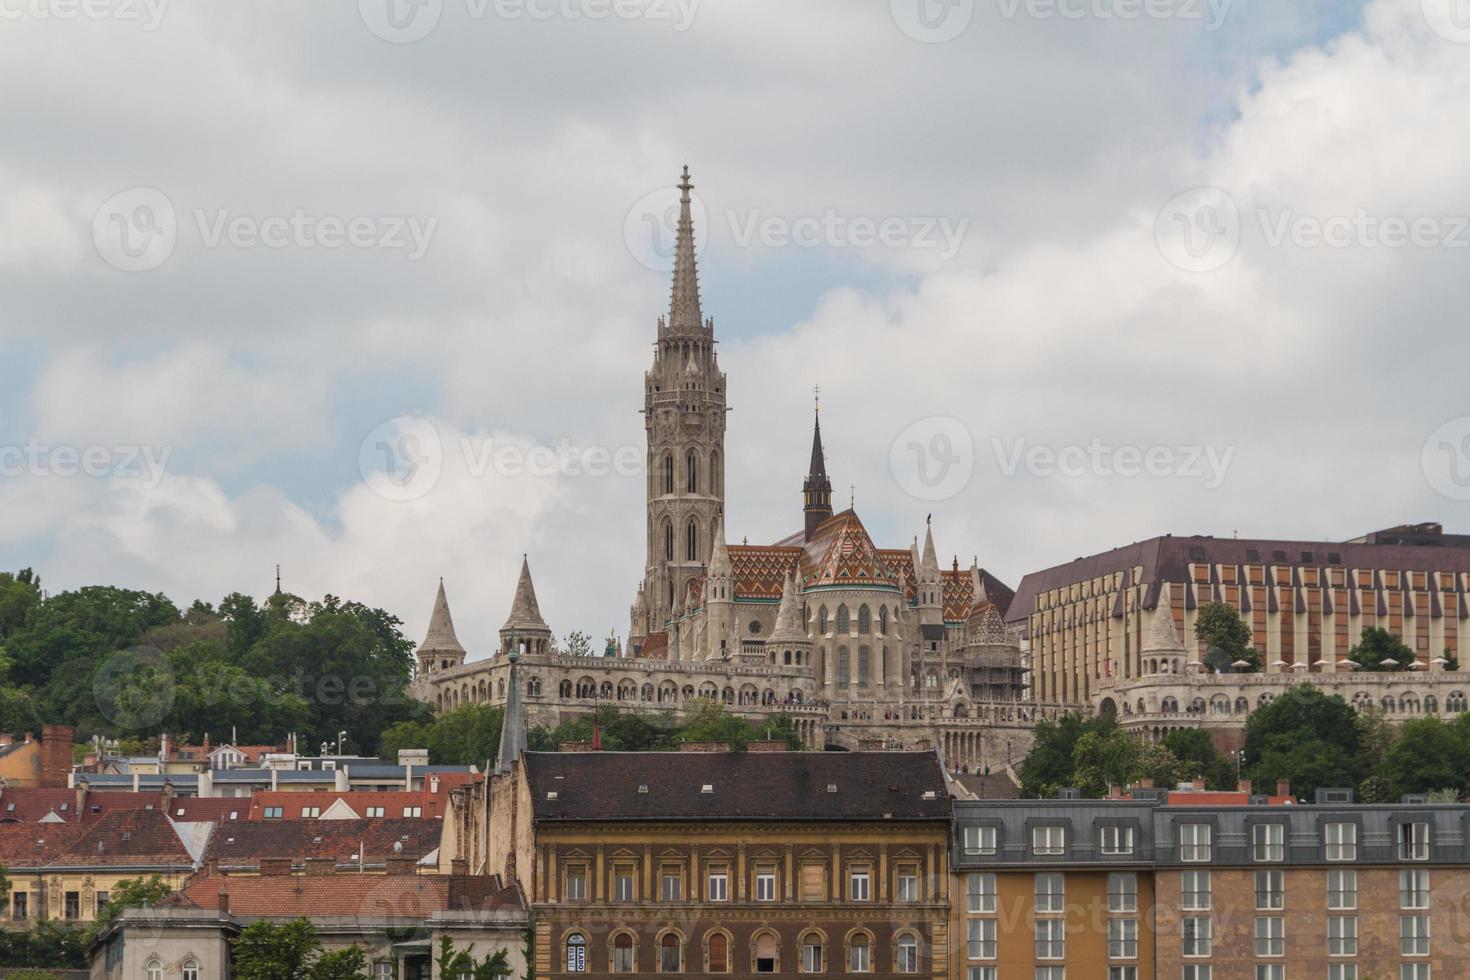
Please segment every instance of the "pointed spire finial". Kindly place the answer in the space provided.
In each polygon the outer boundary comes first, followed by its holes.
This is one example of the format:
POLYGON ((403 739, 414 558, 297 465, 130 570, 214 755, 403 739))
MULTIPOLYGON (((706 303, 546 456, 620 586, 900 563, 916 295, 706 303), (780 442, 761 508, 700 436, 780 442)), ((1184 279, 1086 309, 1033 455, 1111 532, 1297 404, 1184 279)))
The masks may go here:
POLYGON ((670 313, 668 319, 668 332, 675 334, 682 332, 696 332, 704 328, 700 302, 691 193, 693 187, 688 166, 685 164, 679 185, 680 195, 680 209, 676 230, 673 279, 670 313))
POLYGON ((281 566, 278 562, 275 567, 276 576, 275 589, 275 595, 282 595, 281 577, 281 566))

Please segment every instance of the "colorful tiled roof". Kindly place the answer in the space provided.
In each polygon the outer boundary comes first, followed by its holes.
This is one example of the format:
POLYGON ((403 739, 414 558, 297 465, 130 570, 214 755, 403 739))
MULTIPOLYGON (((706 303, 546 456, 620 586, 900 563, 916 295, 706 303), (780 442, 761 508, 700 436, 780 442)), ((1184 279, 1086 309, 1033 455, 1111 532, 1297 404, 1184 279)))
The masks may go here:
POLYGON ((728 549, 734 575, 736 598, 779 600, 786 574, 796 574, 803 551, 801 547, 730 545, 728 549))
MULTIPOLYGON (((855 512, 847 510, 830 518, 817 527, 803 550, 801 571, 804 587, 835 585, 865 586, 901 584, 898 574, 888 566, 855 512)), ((779 597, 779 581, 775 595, 779 597)))
POLYGON ((968 619, 974 604, 973 580, 968 569, 960 571, 946 570, 941 572, 943 587, 943 617, 946 622, 962 622, 968 619))
POLYGON ((655 632, 647 635, 638 653, 638 658, 661 660, 667 659, 668 653, 668 635, 664 632, 655 632))

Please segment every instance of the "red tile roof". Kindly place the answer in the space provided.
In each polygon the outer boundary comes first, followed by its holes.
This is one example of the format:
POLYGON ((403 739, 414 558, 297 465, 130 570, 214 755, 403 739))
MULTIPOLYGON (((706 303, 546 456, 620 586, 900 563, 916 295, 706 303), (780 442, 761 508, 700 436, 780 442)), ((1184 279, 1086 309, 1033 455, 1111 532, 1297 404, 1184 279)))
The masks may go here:
POLYGON ((734 576, 736 598, 779 600, 783 590, 785 575, 797 571, 803 548, 797 547, 730 545, 728 549, 734 576))
POLYGON ((668 659, 668 636, 666 632, 655 632, 647 635, 638 653, 638 658, 661 660, 668 659))
POLYGON ((392 855, 421 859, 439 846, 443 821, 387 817, 354 820, 253 820, 219 825, 211 836, 205 858, 222 866, 257 866, 262 858, 290 858, 297 861, 310 857, 332 857, 344 863, 356 860, 361 846, 365 864, 382 864, 392 855), (395 851, 394 845, 403 844, 401 851, 395 851))
POLYGON ((58 824, 37 825, 12 823, 0 825, 0 863, 13 873, 19 869, 40 867, 49 864, 51 860, 66 850, 83 832, 78 825, 58 824))
MULTIPOLYGON (((0 824, 11 821, 23 823, 36 823, 53 812, 65 822, 75 822, 78 818, 76 790, 64 788, 8 788, 0 792, 0 824)), ((159 792, 100 792, 87 794, 80 815, 82 823, 94 822, 107 813, 161 807, 162 798, 159 792)))
POLYGON ((181 890, 180 899, 201 909, 218 910, 220 891, 227 892, 231 915, 280 917, 311 916, 343 916, 423 918, 437 911, 525 911, 525 904, 518 885, 502 886, 498 876, 426 875, 362 875, 343 873, 320 876, 195 876, 181 890))
POLYGON ((128 810, 108 814, 84 829, 67 850, 56 856, 50 864, 54 867, 72 867, 100 865, 157 866, 193 866, 193 860, 168 818, 156 810, 128 810))
POLYGON ((420 819, 434 819, 446 815, 449 790, 473 778, 473 774, 451 774, 461 778, 450 780, 440 777, 439 792, 435 795, 426 789, 415 791, 383 791, 257 792, 247 800, 234 801, 248 805, 248 814, 242 812, 242 819, 264 820, 264 807, 280 807, 283 815, 279 819, 290 820, 315 819, 301 815, 303 807, 315 807, 321 816, 340 799, 361 818, 368 818, 367 807, 383 807, 383 816, 375 819, 402 818, 406 807, 420 807, 420 819))

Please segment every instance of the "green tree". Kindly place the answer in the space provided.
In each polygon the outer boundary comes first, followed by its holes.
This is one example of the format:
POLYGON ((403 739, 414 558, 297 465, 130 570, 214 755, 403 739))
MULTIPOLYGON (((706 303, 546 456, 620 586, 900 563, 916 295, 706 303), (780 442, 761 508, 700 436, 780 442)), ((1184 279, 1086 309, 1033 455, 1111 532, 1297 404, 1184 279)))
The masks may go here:
POLYGON ((1413 669, 1416 659, 1414 651, 1386 629, 1371 626, 1362 631, 1359 643, 1349 651, 1348 659, 1358 664, 1361 670, 1373 672, 1397 672, 1413 669))
POLYGON ((1250 715, 1247 721, 1243 763, 1258 791, 1273 791, 1277 780, 1290 779, 1294 793, 1309 798, 1321 787, 1357 787, 1367 774, 1361 751, 1361 734, 1354 711, 1339 695, 1328 696, 1312 685, 1303 684, 1287 691, 1250 715))
POLYGON ((1176 729, 1165 734, 1161 743, 1182 765, 1184 779, 1203 778, 1210 790, 1227 791, 1236 789, 1237 783, 1235 764, 1216 749, 1208 733, 1200 728, 1176 729))
POLYGON ((379 751, 385 758, 394 759, 401 748, 428 748, 431 763, 437 765, 482 765, 497 754, 504 715, 504 707, 470 703, 444 713, 429 721, 403 721, 389 728, 382 736, 379 751))
POLYGON ((368 964, 364 951, 359 947, 354 945, 342 949, 324 953, 311 965, 306 974, 307 980, 366 980, 368 976, 368 964))
POLYGON ((1087 719, 1075 713, 1069 713, 1057 719, 1044 719, 1036 724, 1033 730, 1033 746, 1019 769, 1021 785, 1020 795, 1025 798, 1041 798, 1054 797, 1060 788, 1075 785, 1076 746, 1085 734, 1110 735, 1118 726, 1115 718, 1109 714, 1087 719))
POLYGON ((1253 646, 1251 629, 1232 605, 1222 602, 1211 602, 1201 607, 1195 624, 1195 635, 1205 652, 1204 659, 1206 666, 1218 673, 1228 673, 1240 670, 1258 671, 1261 667, 1261 656, 1253 646), (1235 668, 1237 662, 1249 663, 1249 668, 1235 668))
POLYGON ((25 625, 41 603, 40 580, 31 569, 27 568, 16 573, 0 572, 0 647, 8 636, 25 625))
POLYGON ((1448 671, 1457 671, 1460 669, 1457 655, 1453 648, 1446 647, 1443 652, 1443 658, 1445 662, 1443 666, 1443 670, 1448 671))
POLYGON ((1358 786, 1358 799, 1364 803, 1386 803, 1393 799, 1387 771, 1387 757, 1396 737, 1393 725, 1382 710, 1370 704, 1358 710, 1356 720, 1365 775, 1358 786))
POLYGON ((234 966, 233 975, 237 980, 297 980, 308 975, 319 954, 320 945, 311 922, 304 917, 278 925, 266 920, 259 920, 249 925, 232 941, 234 966))
POLYGON ((1103 798, 1110 787, 1131 785, 1150 778, 1158 786, 1173 787, 1183 780, 1186 770, 1183 764, 1164 746, 1147 742, 1118 728, 1112 728, 1104 732, 1092 731, 1083 733, 1075 744, 1071 782, 1086 798, 1103 798))
POLYGON ((109 893, 107 904, 99 911, 90 933, 96 935, 125 909, 155 905, 170 895, 172 890, 160 875, 155 874, 149 878, 125 879, 119 881, 109 893))
POLYGON ((1459 731, 1435 716, 1406 720, 1387 754, 1383 768, 1390 800, 1399 799, 1404 795, 1448 791, 1458 796, 1465 791, 1467 769, 1470 765, 1470 748, 1459 731))
POLYGON ((590 639, 586 633, 581 631, 574 631, 566 637, 566 653, 571 656, 586 657, 593 655, 593 649, 590 639))

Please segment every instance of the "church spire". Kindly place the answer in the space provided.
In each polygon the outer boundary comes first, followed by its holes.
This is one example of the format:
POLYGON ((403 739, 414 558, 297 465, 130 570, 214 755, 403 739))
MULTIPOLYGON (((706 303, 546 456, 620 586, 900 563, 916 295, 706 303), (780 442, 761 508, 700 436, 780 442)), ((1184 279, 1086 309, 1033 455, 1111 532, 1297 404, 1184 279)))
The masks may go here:
POLYGON ((696 333, 702 330, 703 324, 699 291, 691 192, 693 186, 687 164, 680 180, 680 211, 676 232, 673 281, 668 330, 671 334, 696 333))
POLYGON ((504 774, 509 772, 513 763, 517 762, 527 746, 526 722, 520 692, 517 664, 518 654, 513 650, 509 656, 510 664, 507 696, 498 751, 494 769, 494 774, 504 774))
POLYGON ((831 494, 832 486, 826 472, 820 429, 820 410, 818 401, 815 409, 813 443, 809 472, 805 480, 803 489, 805 522, 804 538, 810 540, 817 527, 824 521, 832 516, 831 494))

